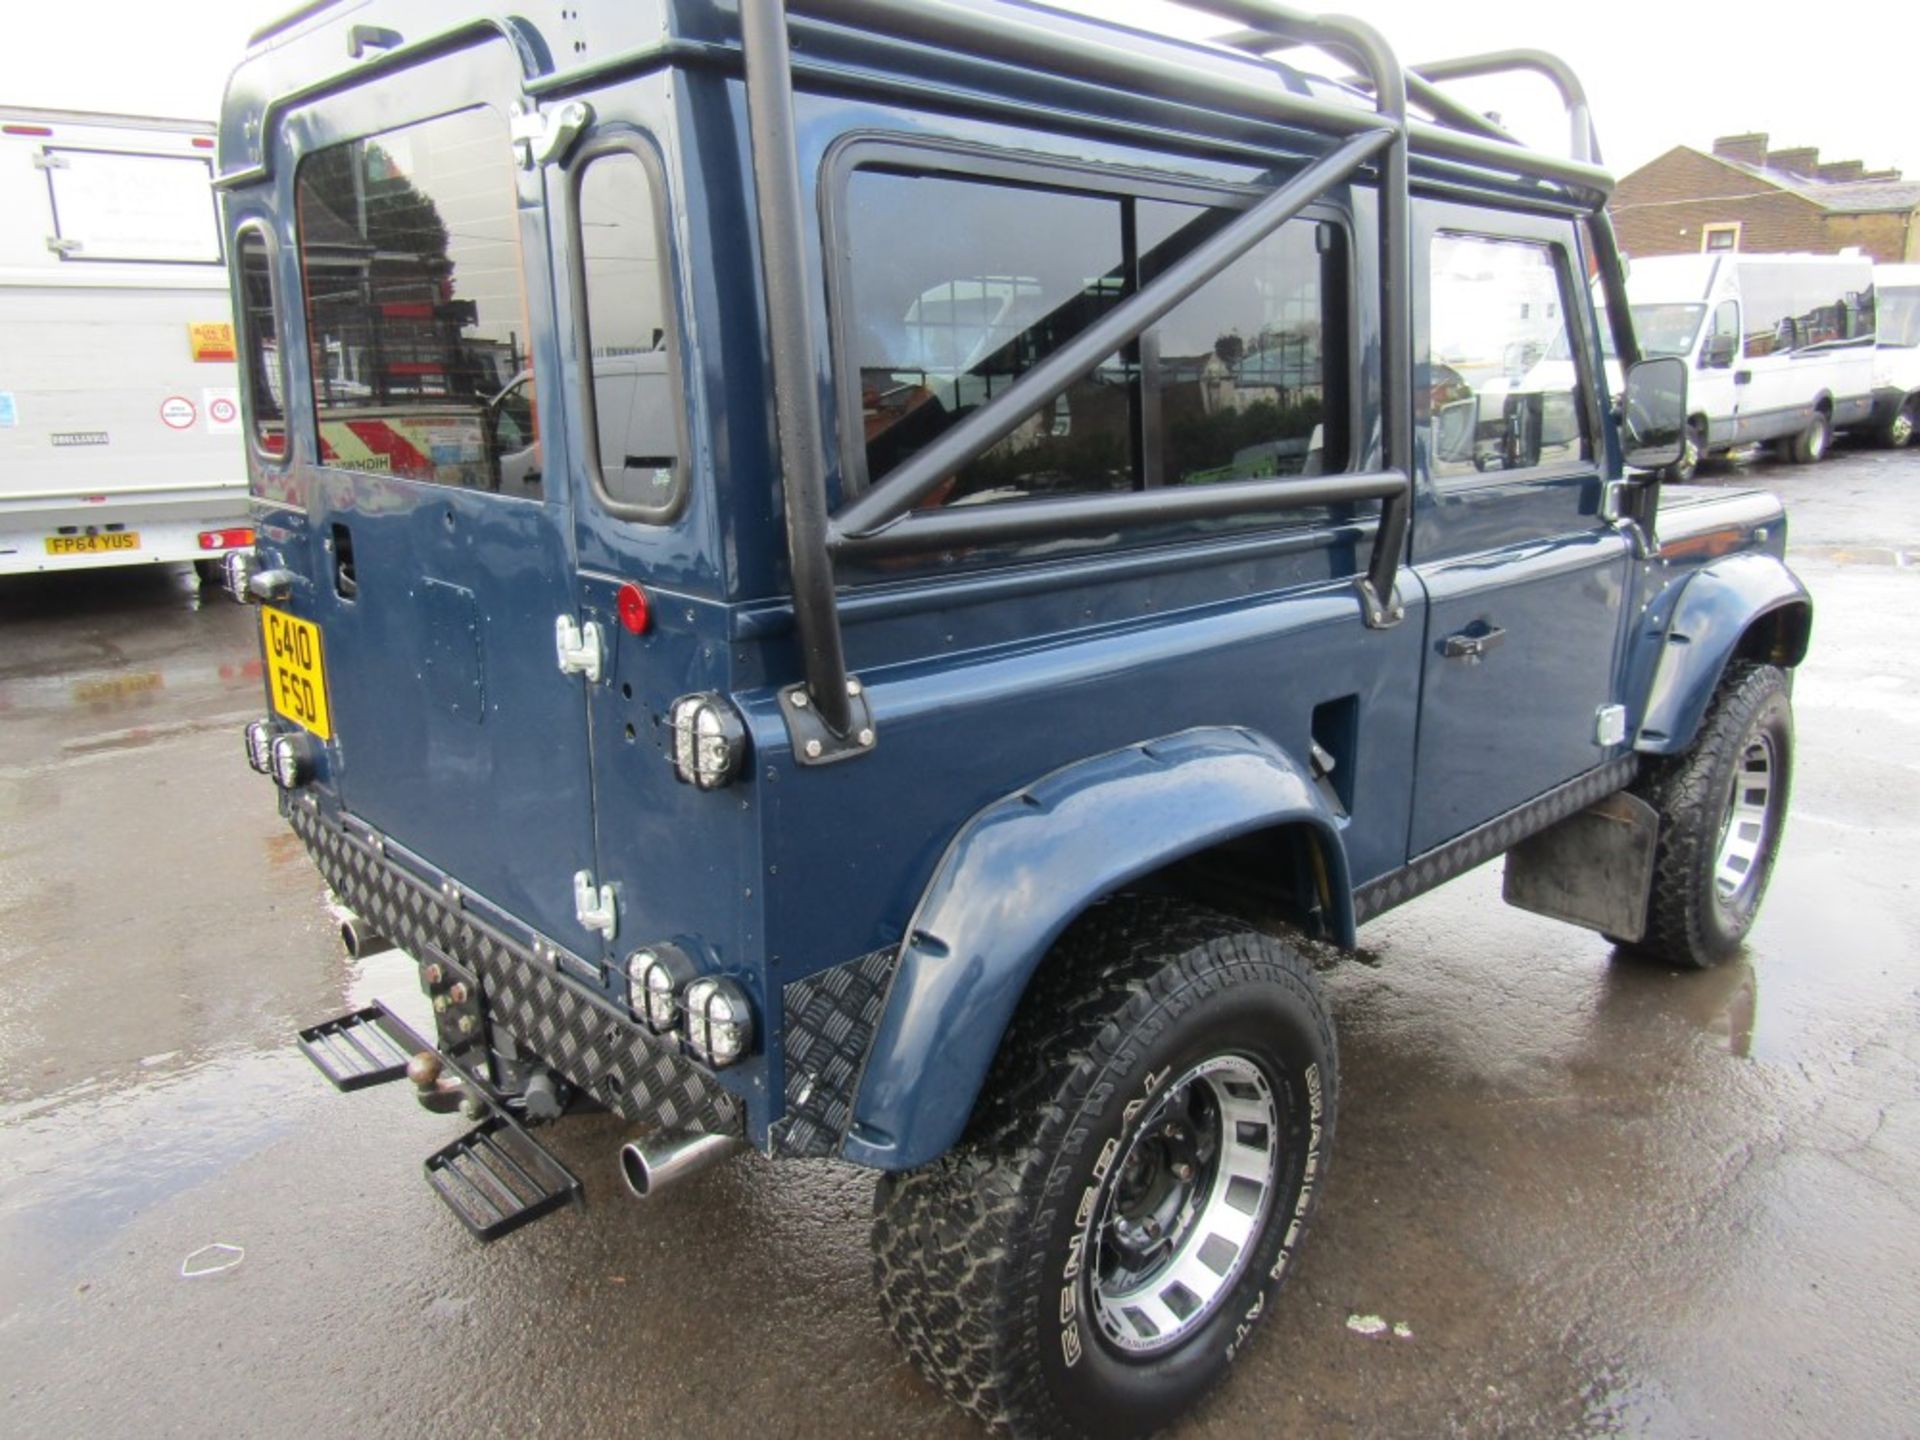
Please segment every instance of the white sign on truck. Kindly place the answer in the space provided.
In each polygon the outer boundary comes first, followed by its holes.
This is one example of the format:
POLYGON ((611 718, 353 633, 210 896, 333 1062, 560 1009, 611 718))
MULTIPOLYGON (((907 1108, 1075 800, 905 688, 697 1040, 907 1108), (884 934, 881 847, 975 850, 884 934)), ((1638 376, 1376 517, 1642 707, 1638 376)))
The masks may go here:
POLYGON ((120 564, 218 560, 223 552, 252 543, 229 286, 211 180, 215 130, 208 123, 0 107, 0 575, 120 564))

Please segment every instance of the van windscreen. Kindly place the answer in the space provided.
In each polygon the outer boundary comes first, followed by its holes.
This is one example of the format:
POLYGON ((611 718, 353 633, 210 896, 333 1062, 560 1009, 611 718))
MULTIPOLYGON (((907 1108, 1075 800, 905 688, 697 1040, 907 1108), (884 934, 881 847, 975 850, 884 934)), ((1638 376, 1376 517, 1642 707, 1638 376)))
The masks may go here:
POLYGON ((493 109, 479 107, 319 150, 302 160, 297 179, 300 262, 305 292, 318 449, 322 465, 538 499, 543 497, 510 139, 505 119, 493 109))

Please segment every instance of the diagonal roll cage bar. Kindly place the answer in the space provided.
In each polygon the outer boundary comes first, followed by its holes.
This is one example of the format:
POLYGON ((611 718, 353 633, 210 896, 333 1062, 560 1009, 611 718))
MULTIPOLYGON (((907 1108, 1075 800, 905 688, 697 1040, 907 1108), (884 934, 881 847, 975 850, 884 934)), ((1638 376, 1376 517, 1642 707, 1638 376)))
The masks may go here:
MULTIPOLYGON (((1256 53, 1312 44, 1355 63, 1373 109, 1298 93, 1256 73, 1197 65, 1185 71, 1054 23, 1058 16, 982 10, 943 0, 739 0, 752 153, 795 617, 811 705, 783 706, 803 765, 845 756, 796 743, 793 712, 811 710, 835 740, 846 740, 861 713, 861 687, 848 676, 835 593, 834 558, 913 552, 1228 514, 1262 513, 1379 500, 1380 513, 1365 573, 1354 581, 1368 626, 1391 626, 1400 616, 1394 584, 1406 544, 1413 493, 1413 391, 1410 175, 1412 151, 1500 176, 1562 187, 1603 217, 1609 180, 1578 143, 1572 160, 1527 151, 1498 126, 1438 91, 1448 66, 1406 73, 1378 32, 1359 20, 1308 15, 1268 0, 1183 0, 1185 7, 1246 28, 1221 42, 1256 53), (1328 148, 1299 169, 929 445, 830 513, 806 240, 794 124, 789 11, 820 23, 1291 125, 1326 138, 1328 148), (1378 464, 1357 474, 1257 480, 922 512, 914 509, 948 475, 978 457, 1306 207, 1366 171, 1379 198, 1378 464), (1409 121, 1409 92, 1439 123, 1409 121)), ((1619 270, 1609 226, 1597 246, 1603 272, 1619 270)), ((1577 80, 1562 66, 1543 72, 1580 97, 1577 80)), ((1471 61, 1515 69, 1508 55, 1471 61)))

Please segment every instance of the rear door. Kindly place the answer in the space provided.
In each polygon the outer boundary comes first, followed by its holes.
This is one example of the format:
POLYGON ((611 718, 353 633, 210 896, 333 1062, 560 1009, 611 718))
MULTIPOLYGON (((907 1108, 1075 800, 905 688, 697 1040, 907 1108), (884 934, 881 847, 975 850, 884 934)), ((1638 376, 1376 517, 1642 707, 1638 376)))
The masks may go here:
POLYGON ((1592 373, 1592 339, 1574 277, 1586 274, 1571 222, 1433 204, 1421 207, 1416 264, 1426 269, 1426 307, 1417 307, 1417 343, 1428 357, 1427 477, 1414 524, 1414 561, 1429 598, 1410 852, 1417 855, 1602 763, 1619 749, 1599 743, 1601 711, 1616 703, 1617 665, 1629 555, 1625 539, 1600 518, 1599 399, 1592 373), (1569 369, 1535 365, 1535 357, 1564 347, 1578 358, 1569 369))
POLYGON ((318 461, 310 496, 314 615, 321 627, 342 798, 351 812, 457 879, 461 886, 572 949, 598 956, 602 939, 578 923, 571 877, 595 864, 584 680, 557 665, 556 621, 579 614, 566 487, 548 482, 565 465, 563 428, 540 423, 556 375, 542 175, 517 164, 504 103, 518 92, 518 68, 503 45, 491 45, 323 101, 290 121, 297 163, 292 186, 306 336, 292 370, 313 396, 300 451, 318 461))

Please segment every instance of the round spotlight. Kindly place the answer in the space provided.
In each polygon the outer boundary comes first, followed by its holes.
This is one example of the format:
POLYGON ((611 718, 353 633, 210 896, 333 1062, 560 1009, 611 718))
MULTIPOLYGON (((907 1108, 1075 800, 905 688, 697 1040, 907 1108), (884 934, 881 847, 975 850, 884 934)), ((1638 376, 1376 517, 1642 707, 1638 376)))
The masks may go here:
POLYGON ((271 747, 274 738, 271 723, 265 719, 258 719, 248 723, 245 729, 245 739, 248 763, 253 770, 263 775, 270 775, 272 762, 271 747))
POLYGON ((306 784, 313 776, 313 763, 310 744, 304 735, 285 734, 273 739, 270 749, 270 769, 275 782, 283 789, 291 790, 306 784))
POLYGON ((744 1059, 752 1040, 752 1018, 746 995, 735 982, 721 977, 704 977, 691 983, 685 993, 685 1030, 687 1044, 697 1058, 715 1068, 722 1068, 744 1059))
POLYGON ((633 1014, 656 1033, 669 1033, 675 1028, 681 1012, 680 991, 692 973, 692 963, 682 952, 672 945, 654 945, 637 950, 629 958, 627 964, 629 1004, 633 1014))

